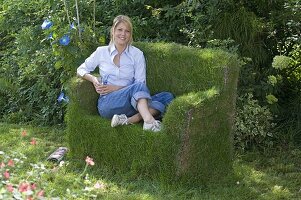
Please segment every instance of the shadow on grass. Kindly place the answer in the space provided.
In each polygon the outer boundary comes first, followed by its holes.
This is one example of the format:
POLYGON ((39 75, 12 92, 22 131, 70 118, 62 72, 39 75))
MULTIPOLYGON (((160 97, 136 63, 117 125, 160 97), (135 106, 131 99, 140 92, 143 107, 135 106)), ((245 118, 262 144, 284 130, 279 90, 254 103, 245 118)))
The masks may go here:
MULTIPOLYGON (((40 176, 43 182, 47 182, 46 193, 63 198, 74 196, 78 198, 97 199, 207 199, 249 199, 301 199, 301 150, 297 148, 283 151, 279 150, 262 154, 258 152, 251 152, 244 154, 237 155, 234 161, 233 169, 233 173, 217 184, 209 184, 205 186, 199 187, 180 185, 168 185, 160 183, 154 180, 147 180, 143 178, 117 174, 113 174, 111 170, 107 170, 96 162, 94 166, 91 166, 82 174, 85 167, 85 160, 74 160, 67 155, 64 159, 65 163, 63 167, 59 167, 58 164, 49 163, 45 160, 55 149, 61 146, 67 146, 65 135, 63 127, 38 127, 0 124, 0 151, 7 152, 22 152, 30 163, 44 162, 47 167, 51 168, 51 172, 40 176), (100 188, 93 193, 95 184, 100 182, 100 188), (78 184, 75 180, 79 180, 78 184)), ((21 171, 24 174, 31 170, 29 165, 21 171)))

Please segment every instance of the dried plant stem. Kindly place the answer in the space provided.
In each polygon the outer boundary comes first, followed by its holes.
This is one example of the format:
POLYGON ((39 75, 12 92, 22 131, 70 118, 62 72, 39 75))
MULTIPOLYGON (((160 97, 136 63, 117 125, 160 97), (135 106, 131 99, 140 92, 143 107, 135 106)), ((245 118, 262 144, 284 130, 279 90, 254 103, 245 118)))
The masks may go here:
POLYGON ((70 17, 68 11, 66 0, 63 0, 65 8, 65 13, 66 11, 67 19, 70 26, 71 24, 70 17))
POLYGON ((96 18, 95 20, 96 12, 96 0, 94 0, 94 4, 93 7, 94 5, 93 10, 93 30, 95 34, 96 18))
POLYGON ((75 0, 76 7, 77 19, 78 28, 79 36, 80 41, 81 39, 81 31, 80 26, 79 13, 78 2, 79 1, 75 0))

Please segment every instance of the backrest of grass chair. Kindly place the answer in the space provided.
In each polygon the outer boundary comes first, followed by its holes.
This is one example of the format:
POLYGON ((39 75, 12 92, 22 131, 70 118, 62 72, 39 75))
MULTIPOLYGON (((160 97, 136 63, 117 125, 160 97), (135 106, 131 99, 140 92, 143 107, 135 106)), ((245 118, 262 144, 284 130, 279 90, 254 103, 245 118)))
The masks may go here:
POLYGON ((222 51, 206 49, 199 49, 187 47, 178 44, 156 43, 136 43, 135 45, 144 52, 147 62, 147 84, 153 94, 154 93, 162 91, 171 91, 176 95, 180 95, 194 91, 202 91, 214 87, 221 89, 224 86, 223 81, 224 71, 229 61, 230 55, 222 51))

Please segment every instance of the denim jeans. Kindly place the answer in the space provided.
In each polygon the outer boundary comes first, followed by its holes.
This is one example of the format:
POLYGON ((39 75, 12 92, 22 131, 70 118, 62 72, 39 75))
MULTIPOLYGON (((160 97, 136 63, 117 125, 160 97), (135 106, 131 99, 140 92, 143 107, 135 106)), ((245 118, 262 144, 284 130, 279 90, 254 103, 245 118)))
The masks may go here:
POLYGON ((140 99, 148 99, 149 107, 159 111, 162 116, 165 111, 166 107, 175 97, 169 92, 162 92, 151 96, 148 87, 143 83, 135 83, 119 90, 113 92, 106 95, 100 95, 98 101, 98 111, 101 116, 110 119, 112 118, 114 114, 124 114, 128 117, 132 116, 138 112, 137 107, 137 101, 140 99))

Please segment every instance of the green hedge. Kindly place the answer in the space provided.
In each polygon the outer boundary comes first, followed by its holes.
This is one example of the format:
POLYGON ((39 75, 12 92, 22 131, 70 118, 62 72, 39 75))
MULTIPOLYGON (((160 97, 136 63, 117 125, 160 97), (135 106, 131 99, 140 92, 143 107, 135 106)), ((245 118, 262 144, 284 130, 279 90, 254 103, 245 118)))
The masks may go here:
POLYGON ((99 167, 106 167, 114 172, 121 173, 134 178, 140 176, 158 179, 168 183, 175 181, 196 184, 203 184, 209 182, 215 182, 229 173, 232 168, 232 131, 236 92, 236 85, 238 77, 240 62, 236 56, 220 50, 188 48, 177 44, 155 43, 135 43, 145 54, 147 61, 147 85, 153 93, 161 91, 170 91, 177 97, 168 108, 163 121, 163 132, 154 133, 142 130, 142 124, 110 128, 110 121, 98 116, 96 108, 98 96, 95 92, 92 84, 75 77, 70 81, 68 92, 71 100, 68 106, 66 119, 69 142, 72 156, 81 158, 87 156, 93 157, 99 167))

